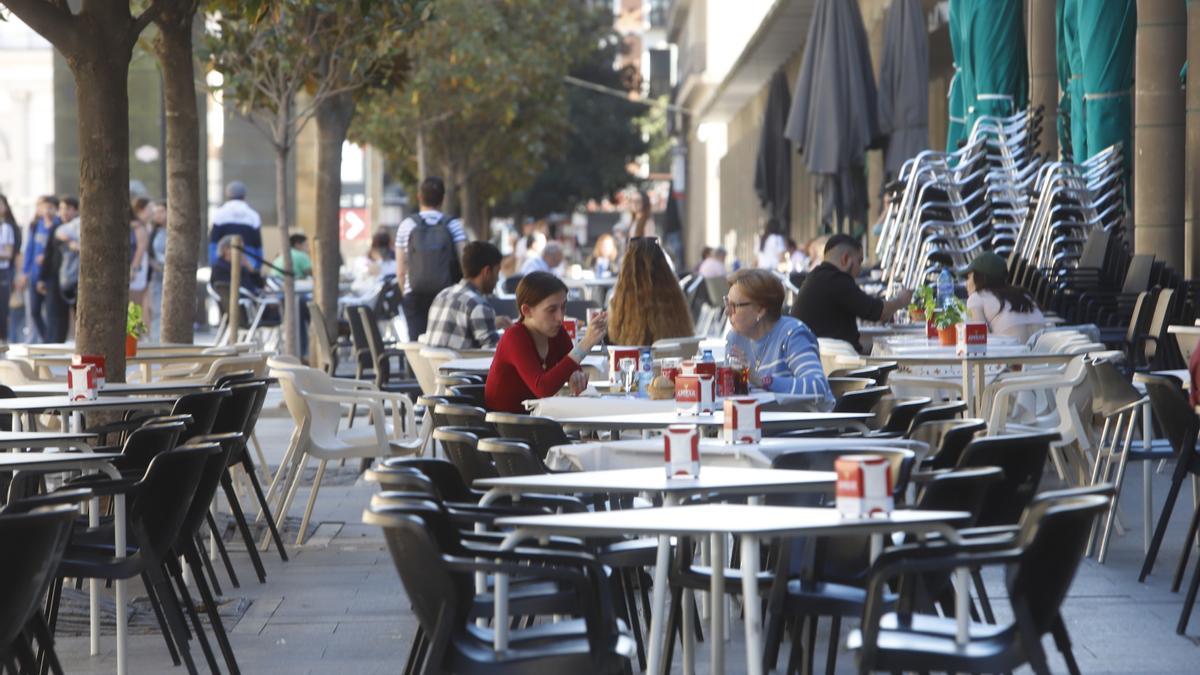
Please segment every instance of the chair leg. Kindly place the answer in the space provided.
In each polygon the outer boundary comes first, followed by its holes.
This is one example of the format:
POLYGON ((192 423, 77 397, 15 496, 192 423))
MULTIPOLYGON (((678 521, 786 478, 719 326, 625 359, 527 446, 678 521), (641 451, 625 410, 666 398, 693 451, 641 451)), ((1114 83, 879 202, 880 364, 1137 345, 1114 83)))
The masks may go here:
POLYGON ((196 579, 197 588, 205 605, 206 610, 212 630, 217 641, 230 675, 239 675, 240 671, 225 628, 221 619, 215 596, 202 575, 200 563, 204 556, 192 545, 185 553, 196 579))
POLYGON ((423 645, 425 638, 424 629, 418 625, 411 645, 409 654, 402 675, 416 675, 423 645))
MULTIPOLYGON (((284 496, 284 500, 279 511, 277 513, 277 518, 286 520, 287 516, 289 512, 310 458, 309 454, 305 451, 300 458, 299 462, 295 465, 295 474, 290 477, 290 482, 287 492, 284 496)), ((263 541, 264 547, 268 541, 268 537, 264 535, 263 541)))
POLYGON ((637 602, 633 587, 637 570, 626 569, 619 572, 618 577, 627 611, 626 616, 629 623, 630 629, 634 636, 637 651, 639 668, 645 671, 645 638, 642 633, 638 615, 637 602))
POLYGON ((188 636, 188 631, 182 610, 167 580, 163 577, 161 569, 156 565, 151 565, 147 568, 148 586, 154 586, 156 596, 161 602, 166 621, 184 664, 188 671, 189 675, 199 675, 187 644, 188 636))
MULTIPOLYGON (((1200 590, 1200 563, 1198 563, 1194 570, 1184 601, 1181 611, 1180 617, 1177 624, 1176 633, 1184 636, 1194 607, 1198 590, 1200 590)), ((1190 538, 1186 547, 1193 546, 1190 538)))
MULTIPOLYGON (((179 565, 177 560, 172 560, 165 564, 163 573, 168 579, 172 579, 178 592, 178 598, 192 624, 196 636, 211 673, 220 673, 211 645, 205 632, 203 624, 195 608, 195 604, 182 577, 182 569, 179 565)), ((202 578, 197 575, 197 583, 202 578)))
POLYGON ((161 633, 167 646, 173 665, 178 666, 182 664, 176 642, 177 637, 168 623, 164 614, 163 606, 157 591, 147 573, 142 573, 141 578, 161 633))
POLYGON ((792 675, 798 672, 800 662, 803 658, 804 648, 802 637, 809 617, 803 617, 798 621, 793 619, 791 623, 791 647, 789 651, 789 656, 785 671, 785 675, 792 675))
POLYGON ((1200 508, 1197 508, 1194 512, 1190 522, 1186 537, 1183 539, 1184 545, 1182 546, 1179 559, 1171 587, 1172 592, 1177 592, 1181 586, 1192 548, 1196 545, 1195 540, 1198 528, 1200 528, 1200 508))
POLYGON ((260 556, 257 550, 253 534, 246 520, 227 469, 222 476, 220 481, 230 507, 231 512, 241 532, 250 558, 260 583, 265 583, 266 573, 260 556))
POLYGON ((826 663, 826 675, 835 675, 837 658, 840 639, 841 617, 836 615, 832 617, 826 663))
MULTIPOLYGON (((252 430, 250 434, 250 441, 254 446, 256 452, 259 458, 258 470, 262 471, 263 479, 270 483, 272 479, 272 474, 263 449, 261 444, 257 439, 256 431, 252 430)), ((246 454, 244 448, 242 453, 246 454)))
POLYGON ((1097 561, 1102 564, 1105 562, 1113 526, 1117 517, 1119 500, 1125 474, 1128 464, 1129 451, 1131 447, 1134 425, 1131 420, 1121 449, 1120 458, 1117 465, 1116 474, 1114 482, 1114 492, 1109 507, 1097 557, 1097 561))
POLYGON ((321 459, 318 466, 304 514, 301 521, 296 541, 297 546, 302 545, 304 541, 306 531, 309 523, 321 482, 322 482, 327 464, 327 460, 321 459))
POLYGON ((1060 614, 1055 620, 1051 630, 1056 645, 1066 663, 1069 675, 1081 675, 1078 665, 1074 656, 1070 639, 1065 624, 1060 614))
MULTIPOLYGON (((1138 582, 1144 582, 1146 578, 1152 571, 1158 551, 1161 546, 1169 520, 1182 485, 1183 475, 1186 470, 1181 471, 1182 466, 1177 468, 1159 517, 1151 543, 1138 578, 1138 582)), ((1186 461, 1181 458, 1178 462, 1186 461)))
MULTIPOLYGON (((210 510, 206 515, 207 524, 212 534, 213 540, 216 542, 218 551, 231 583, 234 588, 240 588, 240 584, 225 545, 223 536, 216 525, 214 518, 210 510)), ((217 593, 221 593, 220 588, 216 581, 215 570, 212 569, 211 562, 208 562, 206 566, 211 577, 217 593)))
POLYGON ((63 675, 63 670, 54 645, 54 639, 48 628, 44 614, 38 610, 31 619, 30 627, 38 642, 39 647, 38 660, 38 672, 42 673, 47 670, 55 675, 63 675))
POLYGON ((272 538, 283 561, 288 561, 288 556, 274 517, 271 513, 261 485, 255 472, 253 463, 247 455, 243 455, 243 466, 252 486, 260 507, 260 515, 264 517, 272 538))
POLYGON ((801 671, 802 675, 812 675, 813 673, 815 647, 819 617, 815 615, 809 615, 806 619, 804 634, 804 656, 801 665, 801 671))

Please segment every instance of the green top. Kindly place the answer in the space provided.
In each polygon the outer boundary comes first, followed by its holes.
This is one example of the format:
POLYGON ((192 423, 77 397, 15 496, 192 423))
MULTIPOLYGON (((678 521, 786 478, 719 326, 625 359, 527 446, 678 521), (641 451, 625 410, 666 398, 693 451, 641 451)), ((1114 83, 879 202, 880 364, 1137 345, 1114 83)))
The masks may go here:
MULTIPOLYGON (((312 272, 313 266, 309 254, 295 249, 291 249, 292 261, 292 268, 295 279, 306 279, 312 276, 312 272)), ((284 265, 283 256, 279 255, 272 263, 276 268, 283 269, 284 265)), ((282 274, 275 269, 271 269, 270 273, 275 276, 282 276, 282 274)))

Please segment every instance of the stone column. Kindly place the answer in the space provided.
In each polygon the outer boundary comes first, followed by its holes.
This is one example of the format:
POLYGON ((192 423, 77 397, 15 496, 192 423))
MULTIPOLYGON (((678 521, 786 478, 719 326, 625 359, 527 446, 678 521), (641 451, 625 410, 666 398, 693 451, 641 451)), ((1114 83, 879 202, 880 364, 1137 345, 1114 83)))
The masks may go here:
POLYGON ((1133 201, 1134 209, 1134 243, 1136 253, 1152 253, 1179 271, 1184 271, 1185 246, 1184 224, 1184 97, 1179 85, 1179 69, 1186 58, 1187 20, 1185 5, 1177 0, 1137 0, 1138 20, 1135 54, 1134 151, 1133 201))
POLYGON ((1032 110, 1042 105, 1044 112, 1039 152, 1053 158, 1058 158, 1057 126, 1059 90, 1056 56, 1056 18, 1055 14, 1056 0, 1028 0, 1026 17, 1028 60, 1030 82, 1029 91, 1029 105, 1032 110))
POLYGON ((1196 229, 1200 224, 1200 0, 1188 0, 1187 54, 1189 62, 1186 95, 1186 189, 1184 226, 1185 230, 1185 273, 1187 278, 1195 278, 1200 272, 1200 233, 1196 229))

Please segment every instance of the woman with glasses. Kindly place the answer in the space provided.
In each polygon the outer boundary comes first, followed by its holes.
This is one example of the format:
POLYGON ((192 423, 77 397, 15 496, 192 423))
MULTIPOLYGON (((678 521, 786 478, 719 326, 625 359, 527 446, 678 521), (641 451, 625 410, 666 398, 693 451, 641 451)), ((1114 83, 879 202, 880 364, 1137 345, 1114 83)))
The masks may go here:
POLYGON ((642 237, 633 239, 629 242, 610 304, 609 339, 612 344, 645 346, 666 338, 693 337, 695 330, 685 296, 663 250, 655 239, 642 237))
POLYGON ((755 269, 742 269, 730 276, 730 290, 725 300, 726 314, 732 329, 727 338, 726 355, 740 359, 748 367, 750 385, 779 394, 811 396, 817 399, 817 407, 822 410, 831 410, 834 400, 821 363, 817 338, 805 324, 795 318, 782 315, 785 293, 782 283, 771 271, 755 269))

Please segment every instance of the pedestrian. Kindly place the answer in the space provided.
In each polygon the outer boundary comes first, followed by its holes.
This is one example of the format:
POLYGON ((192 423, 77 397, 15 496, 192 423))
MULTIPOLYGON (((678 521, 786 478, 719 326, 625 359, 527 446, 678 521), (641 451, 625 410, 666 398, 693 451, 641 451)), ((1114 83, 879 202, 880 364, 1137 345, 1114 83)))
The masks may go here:
POLYGON ((760 235, 756 252, 756 268, 774 271, 778 269, 787 251, 787 241, 783 234, 783 225, 779 219, 772 217, 767 220, 763 233, 760 235))
POLYGON ((657 237, 655 222, 652 217, 652 203, 647 191, 639 190, 632 201, 630 210, 631 220, 629 231, 630 238, 649 237, 657 237))
POLYGON ((131 201, 130 222, 130 250, 129 301, 143 307, 143 318, 151 314, 147 292, 150 274, 149 260, 150 256, 149 244, 150 240, 149 232, 152 204, 150 200, 144 197, 136 197, 131 201))
POLYGON ((16 260, 20 252, 21 233, 6 197, 0 193, 0 339, 11 340, 9 333, 9 305, 14 275, 17 267, 16 260))
POLYGON ((445 183, 440 177, 430 176, 422 181, 418 190, 419 212, 402 221, 397 231, 396 246, 397 278, 403 278, 402 301, 409 338, 413 342, 426 332, 429 310, 436 296, 442 290, 455 284, 462 278, 460 258, 468 238, 461 221, 444 214, 441 209, 445 194, 445 183))
POLYGON ((154 311, 149 318, 151 340, 155 342, 160 341, 162 309, 162 300, 166 255, 167 231, 167 221, 168 213, 166 201, 160 200, 153 202, 151 210, 150 249, 149 265, 150 271, 149 302, 154 311))
POLYGON ((81 223, 78 198, 72 196, 64 196, 61 200, 61 216, 64 222, 54 232, 53 242, 58 260, 56 264, 58 269, 58 295, 67 308, 67 336, 74 323, 74 314, 77 301, 79 281, 81 223))
POLYGON ((218 241, 227 236, 236 235, 242 237, 242 247, 249 256, 251 266, 256 270, 260 269, 263 253, 263 246, 261 232, 261 217, 247 202, 247 190, 245 184, 240 181, 234 181, 227 184, 225 192, 226 202, 217 208, 212 218, 213 225, 210 231, 209 256, 210 266, 218 260, 218 241))
POLYGON ((57 214, 59 200, 51 195, 41 197, 37 200, 35 216, 29 224, 25 238, 27 242, 24 253, 21 273, 17 278, 14 290, 26 292, 27 327, 30 333, 28 339, 34 343, 49 341, 46 318, 44 312, 44 294, 38 292, 37 285, 52 230, 62 224, 57 214))
POLYGON ((59 216, 61 223, 50 230, 43 254, 43 259, 36 282, 36 290, 43 298, 43 313, 46 325, 45 341, 53 343, 65 342, 68 333, 70 308, 61 293, 60 278, 65 257, 65 249, 58 234, 64 224, 78 218, 78 200, 72 197, 59 200, 59 216))

